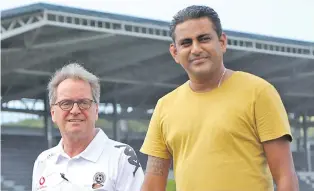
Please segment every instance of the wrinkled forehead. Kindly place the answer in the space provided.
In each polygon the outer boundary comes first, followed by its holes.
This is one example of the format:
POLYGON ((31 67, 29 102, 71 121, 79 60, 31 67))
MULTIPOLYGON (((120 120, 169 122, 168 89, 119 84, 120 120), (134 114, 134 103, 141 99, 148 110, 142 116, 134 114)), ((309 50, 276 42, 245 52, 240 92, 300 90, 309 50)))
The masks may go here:
POLYGON ((56 94, 57 100, 68 99, 82 99, 86 98, 93 99, 91 86, 90 85, 89 83, 82 80, 79 80, 67 79, 63 81, 62 81, 57 88, 56 94))

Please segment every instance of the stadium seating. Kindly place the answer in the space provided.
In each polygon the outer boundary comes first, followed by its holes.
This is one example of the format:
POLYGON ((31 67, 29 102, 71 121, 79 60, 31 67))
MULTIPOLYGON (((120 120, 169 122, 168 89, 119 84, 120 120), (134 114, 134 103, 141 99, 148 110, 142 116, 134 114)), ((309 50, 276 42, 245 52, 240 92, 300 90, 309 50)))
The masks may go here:
MULTIPOLYGON (((310 173, 306 172, 298 172, 297 174, 299 181, 299 185, 300 191, 313 191, 314 189, 314 172, 310 173)), ((276 186, 275 184, 275 191, 277 191, 276 186)))
POLYGON ((310 172, 298 172, 298 174, 300 185, 300 191, 304 191, 302 190, 308 191, 306 190, 311 191, 309 190, 313 191, 314 189, 314 172, 308 173, 310 172))
POLYGON ((4 191, 25 191, 25 187, 20 185, 17 185, 14 181, 10 180, 8 180, 3 176, 1 176, 1 190, 4 191))
MULTIPOLYGON (((307 169, 307 167, 306 156, 304 151, 299 151, 301 152, 293 152, 292 155, 293 153, 293 158, 295 165, 296 170, 299 171, 306 171, 307 169)), ((311 159, 312 157, 311 163, 312 161, 312 167, 314 167, 314 152, 312 152, 312 156, 311 159)))
POLYGON ((22 190, 23 185, 26 191, 30 191, 31 189, 32 171, 34 162, 36 158, 40 152, 47 148, 47 142, 44 137, 32 136, 33 137, 27 136, 19 136, 1 135, 1 143, 2 147, 1 149, 2 153, 1 158, 1 165, 2 175, 3 179, 2 184, 3 186, 8 187, 12 187, 13 184, 16 191, 18 187, 22 190), (8 186, 3 185, 3 183, 7 183, 8 186))

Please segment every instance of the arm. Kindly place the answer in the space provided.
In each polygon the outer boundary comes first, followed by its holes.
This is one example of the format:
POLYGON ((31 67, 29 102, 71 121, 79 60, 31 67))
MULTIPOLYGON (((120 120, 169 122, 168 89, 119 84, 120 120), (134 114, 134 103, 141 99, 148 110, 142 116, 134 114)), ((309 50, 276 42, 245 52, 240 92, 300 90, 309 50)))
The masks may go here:
POLYGON ((262 143, 268 164, 274 180, 277 186, 277 191, 298 191, 298 182, 295 171, 291 152, 290 147, 290 143, 292 139, 288 116, 281 99, 276 89, 272 85, 268 85, 260 92, 256 100, 255 106, 255 110, 256 126, 259 138, 262 143))
POLYGON ((166 189, 167 182, 169 170, 170 165, 171 161, 170 159, 164 159, 156 157, 150 156, 148 156, 145 178, 144 181, 141 191, 165 191, 166 189))
POLYGON ((151 119, 150 123, 144 142, 140 151, 145 154, 148 155, 148 159, 147 163, 146 172, 143 185, 141 191, 165 191, 169 170, 171 158, 171 154, 168 149, 166 142, 167 137, 164 133, 163 128, 163 111, 162 102, 160 99, 157 104, 151 119))
POLYGON ((287 137, 283 137, 273 140, 267 141, 263 143, 264 150, 266 155, 269 166, 274 179, 277 186, 277 191, 298 191, 299 189, 298 181, 294 168, 293 160, 292 155, 290 149, 290 143, 287 137))

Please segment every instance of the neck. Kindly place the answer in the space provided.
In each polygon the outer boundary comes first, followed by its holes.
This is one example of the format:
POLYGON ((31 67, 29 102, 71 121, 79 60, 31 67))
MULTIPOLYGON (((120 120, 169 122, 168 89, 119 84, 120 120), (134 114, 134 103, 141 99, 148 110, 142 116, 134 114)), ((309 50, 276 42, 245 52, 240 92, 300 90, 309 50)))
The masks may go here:
POLYGON ((96 129, 94 129, 90 134, 86 135, 83 137, 75 137, 63 136, 62 139, 63 137, 62 143, 64 151, 70 158, 74 157, 78 155, 85 150, 90 143, 92 141, 96 134, 96 129))
POLYGON ((220 86, 225 78, 225 75, 226 77, 228 71, 227 70, 225 67, 221 67, 218 72, 213 72, 213 74, 211 74, 205 77, 199 78, 190 78, 190 87, 193 91, 198 92, 206 92, 214 89, 220 86))

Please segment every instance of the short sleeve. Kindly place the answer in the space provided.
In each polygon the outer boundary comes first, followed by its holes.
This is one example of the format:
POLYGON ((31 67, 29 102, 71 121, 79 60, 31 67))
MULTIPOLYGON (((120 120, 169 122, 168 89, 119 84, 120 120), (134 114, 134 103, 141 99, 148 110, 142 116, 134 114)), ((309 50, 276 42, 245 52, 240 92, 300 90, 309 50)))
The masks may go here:
POLYGON ((288 136, 290 141, 292 141, 292 136, 287 113, 285 109, 282 101, 278 92, 273 86, 269 84, 269 85, 264 88, 258 95, 255 104, 255 114, 256 126, 259 138, 260 138, 261 142, 267 141, 279 138, 286 135, 288 136))
POLYGON ((162 120, 160 115, 162 107, 162 103, 160 99, 156 105, 155 109, 151 118, 147 133, 142 146, 140 150, 143 153, 152 156, 166 159, 170 159, 171 157, 166 144, 164 140, 165 140, 162 133, 162 120))
POLYGON ((125 145, 124 151, 121 155, 119 161, 117 180, 116 182, 115 189, 117 191, 140 191, 144 180, 144 173, 139 161, 133 148, 127 145, 125 145))

